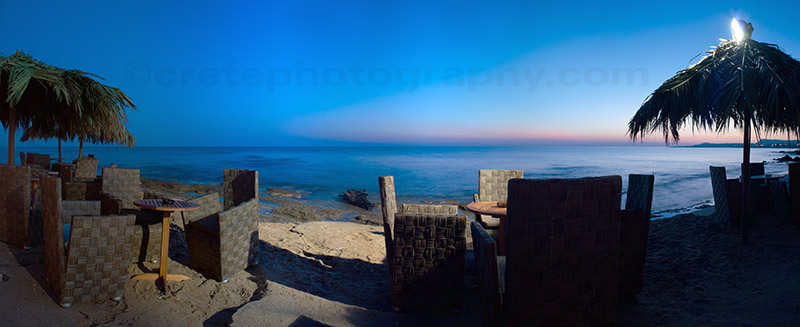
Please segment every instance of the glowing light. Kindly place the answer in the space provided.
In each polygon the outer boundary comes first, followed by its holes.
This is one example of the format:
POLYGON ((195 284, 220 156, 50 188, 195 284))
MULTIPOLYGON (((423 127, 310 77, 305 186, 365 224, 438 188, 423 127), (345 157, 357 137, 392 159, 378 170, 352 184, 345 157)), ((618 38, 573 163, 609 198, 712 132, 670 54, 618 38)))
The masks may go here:
POLYGON ((743 27, 740 23, 736 18, 733 18, 731 24, 731 31, 733 35, 734 40, 738 42, 738 41, 742 41, 744 38, 744 32, 743 27))

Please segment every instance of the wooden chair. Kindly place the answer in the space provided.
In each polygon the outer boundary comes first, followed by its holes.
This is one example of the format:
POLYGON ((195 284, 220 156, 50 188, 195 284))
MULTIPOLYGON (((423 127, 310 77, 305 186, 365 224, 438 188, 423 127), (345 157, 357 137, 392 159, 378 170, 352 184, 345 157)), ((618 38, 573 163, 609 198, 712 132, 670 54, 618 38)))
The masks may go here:
POLYGON ((33 227, 31 223, 31 182, 30 167, 26 166, 18 166, 1 164, 0 169, 0 199, 0 240, 12 244, 22 247, 29 247, 35 239, 31 239, 31 228, 33 227))
MULTIPOLYGON (((508 193, 507 190, 508 181, 513 178, 523 178, 523 170, 479 170, 479 193, 473 195, 474 202, 487 201, 506 201, 508 193)), ((479 214, 475 214, 476 220, 480 222, 485 228, 498 229, 500 224, 500 219, 488 216, 485 217, 479 214)))
POLYGON ((496 255, 496 246, 481 224, 472 224, 474 241, 479 274, 482 312, 486 314, 487 325, 528 326, 604 325, 613 326, 616 322, 618 287, 619 226, 621 178, 616 176, 594 178, 541 180, 513 179, 509 182, 507 255, 504 261, 496 255))
POLYGON ((619 276, 620 296, 628 298, 637 294, 642 290, 643 270, 645 262, 652 202, 654 181, 654 175, 642 175, 630 174, 629 179, 625 209, 621 214, 620 221, 620 239, 619 276))
POLYGON ((200 210, 183 212, 184 224, 189 252, 191 267, 209 278, 224 282, 240 271, 258 263, 258 199, 252 198, 224 211, 217 192, 209 195, 189 200, 200 205, 200 210))
POLYGON ((118 301, 122 298, 127 278, 132 228, 135 219, 134 215, 82 216, 71 216, 70 221, 68 243, 65 244, 64 234, 65 228, 62 216, 62 204, 59 178, 43 177, 41 182, 45 239, 45 263, 47 279, 54 291, 56 300, 62 307, 69 307, 72 303, 111 299, 118 301))

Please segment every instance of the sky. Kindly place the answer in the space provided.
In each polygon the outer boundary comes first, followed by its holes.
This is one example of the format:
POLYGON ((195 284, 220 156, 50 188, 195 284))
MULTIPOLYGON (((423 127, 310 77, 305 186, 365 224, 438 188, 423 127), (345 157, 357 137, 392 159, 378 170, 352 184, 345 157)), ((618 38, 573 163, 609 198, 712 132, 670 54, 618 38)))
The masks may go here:
MULTIPOLYGON (((9 56, 19 49, 46 63, 68 69, 78 69, 102 76, 107 84, 119 88, 132 98, 139 110, 130 112, 128 129, 137 139, 137 146, 247 146, 385 144, 478 145, 555 144, 633 144, 626 135, 627 123, 650 93, 664 81, 697 60, 721 38, 730 38, 730 21, 734 16, 754 24, 754 40, 778 44, 791 56, 800 56, 800 28, 796 14, 800 6, 783 1, 730 1, 724 5, 693 1, 582 2, 578 1, 298 1, 229 2, 66 2, 8 1, 0 12, 0 55, 9 56)), ((681 134, 682 144, 705 142, 741 142, 741 130, 722 133, 686 130, 681 134)), ((645 138, 645 144, 664 144, 660 133, 645 138)), ((7 144, 7 133, 0 133, 0 144, 7 144)), ((21 145, 44 145, 41 141, 21 145)))

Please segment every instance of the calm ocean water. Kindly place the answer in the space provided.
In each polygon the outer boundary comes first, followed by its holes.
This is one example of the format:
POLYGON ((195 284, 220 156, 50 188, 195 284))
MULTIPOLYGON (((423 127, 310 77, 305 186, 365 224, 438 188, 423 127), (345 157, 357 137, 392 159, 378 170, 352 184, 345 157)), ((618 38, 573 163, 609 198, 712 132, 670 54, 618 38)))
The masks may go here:
MULTIPOLYGON (((708 165, 725 165, 730 179, 739 175, 742 150, 735 148, 695 148, 652 146, 544 146, 519 147, 136 147, 131 149, 112 147, 87 147, 83 154, 93 154, 99 158, 101 167, 115 162, 119 167, 140 169, 143 177, 190 183, 221 183, 223 168, 242 168, 259 170, 261 188, 279 188, 307 191, 306 199, 336 205, 337 195, 349 189, 366 189, 373 201, 379 201, 377 176, 394 175, 399 202, 448 199, 469 202, 478 188, 478 169, 523 169, 527 178, 571 178, 617 174, 623 176, 623 192, 627 185, 627 174, 655 174, 653 212, 668 216, 680 211, 713 202, 708 170, 708 165)), ((752 161, 767 161, 766 173, 787 172, 787 164, 772 161, 781 155, 774 149, 752 149, 752 161)), ((17 150, 50 154, 54 158, 57 153, 57 147, 26 147, 17 145, 17 150)), ((77 148, 64 147, 64 157, 71 158, 77 157, 77 148)), ((5 163, 7 150, 2 149, 0 160, 5 163)))

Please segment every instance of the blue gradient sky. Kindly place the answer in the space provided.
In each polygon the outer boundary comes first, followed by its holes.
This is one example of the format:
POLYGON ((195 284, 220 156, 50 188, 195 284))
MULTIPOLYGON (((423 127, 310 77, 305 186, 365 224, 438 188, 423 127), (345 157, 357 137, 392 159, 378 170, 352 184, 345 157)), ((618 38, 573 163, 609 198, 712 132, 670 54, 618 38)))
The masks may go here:
MULTIPOLYGON (((754 40, 778 44, 795 57, 800 51, 800 25, 796 22, 799 5, 776 1, 729 2, 724 6, 692 1, 648 2, 487 2, 467 1, 386 3, 373 1, 275 1, 259 4, 232 2, 225 4, 138 2, 130 4, 67 2, 61 4, 15 1, 4 4, 0 16, 0 54, 11 55, 18 48, 49 64, 98 74, 133 98, 140 111, 131 113, 129 129, 138 139, 137 145, 312 145, 380 143, 425 144, 565 144, 577 143, 628 144, 625 125, 649 93, 721 38, 730 38, 729 26, 731 17, 743 18, 755 25, 754 40)), ((683 143, 740 141, 740 131, 732 130, 724 134, 684 132, 683 143)), ((664 143, 657 134, 646 141, 664 143)), ((0 137, 0 145, 8 142, 5 131, 0 137)))

